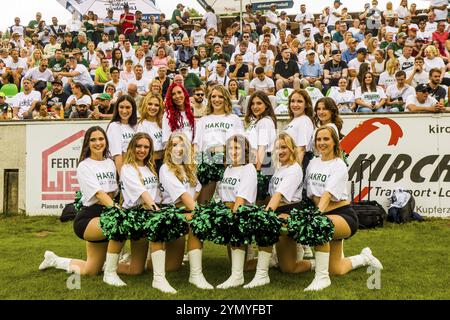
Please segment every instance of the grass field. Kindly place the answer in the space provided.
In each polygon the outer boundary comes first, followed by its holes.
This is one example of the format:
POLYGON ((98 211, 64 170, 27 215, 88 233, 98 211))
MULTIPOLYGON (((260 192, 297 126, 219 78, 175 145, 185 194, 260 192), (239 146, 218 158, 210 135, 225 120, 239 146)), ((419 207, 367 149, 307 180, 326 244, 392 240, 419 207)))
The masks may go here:
MULTIPOLYGON (((85 258, 85 244, 74 235, 71 222, 61 224, 57 217, 0 216, 0 299, 190 299, 235 300, 254 299, 261 300, 272 299, 279 300, 340 299, 450 299, 450 278, 449 274, 450 258, 450 220, 431 219, 423 223, 412 223, 405 225, 388 224, 383 228, 375 230, 362 230, 345 243, 345 256, 358 254, 363 247, 370 246, 374 254, 380 259, 384 266, 381 275, 380 290, 367 289, 367 280, 371 276, 364 267, 341 277, 332 277, 332 286, 318 293, 306 293, 302 291, 314 277, 314 273, 300 274, 283 274, 277 269, 270 269, 271 284, 259 288, 246 290, 242 288, 206 291, 198 289, 188 283, 189 268, 186 264, 180 271, 167 274, 167 278, 174 288, 178 290, 177 295, 167 295, 151 288, 152 275, 148 273, 138 276, 121 276, 128 285, 123 288, 110 287, 103 283, 101 276, 81 278, 81 290, 69 290, 66 286, 66 279, 70 276, 61 270, 51 269, 42 272, 38 271, 38 267, 43 258, 43 252, 48 249, 63 257, 85 258)), ((229 276, 230 268, 224 247, 206 243, 204 253, 204 273, 209 282, 214 285, 221 283, 229 276)), ((245 273, 246 283, 252 279, 254 273, 245 273)))

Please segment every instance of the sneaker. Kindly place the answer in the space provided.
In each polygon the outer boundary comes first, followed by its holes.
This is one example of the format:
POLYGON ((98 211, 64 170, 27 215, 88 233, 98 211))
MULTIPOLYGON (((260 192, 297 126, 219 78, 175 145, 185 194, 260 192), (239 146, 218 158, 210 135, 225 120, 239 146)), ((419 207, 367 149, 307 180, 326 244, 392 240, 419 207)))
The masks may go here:
POLYGON ((361 251, 361 255, 362 255, 365 257, 367 265, 371 266, 382 271, 383 267, 381 263, 377 258, 373 256, 370 248, 366 247, 361 251))
POLYGON ((48 268, 55 267, 56 265, 56 260, 57 256, 54 252, 50 251, 45 251, 44 255, 44 259, 39 266, 39 270, 44 270, 48 268))

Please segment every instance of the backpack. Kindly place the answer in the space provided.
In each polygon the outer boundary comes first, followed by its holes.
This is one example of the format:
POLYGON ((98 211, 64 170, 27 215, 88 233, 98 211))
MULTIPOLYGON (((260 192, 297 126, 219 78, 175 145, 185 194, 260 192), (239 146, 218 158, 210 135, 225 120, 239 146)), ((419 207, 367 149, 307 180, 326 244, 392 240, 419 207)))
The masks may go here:
POLYGON ((405 190, 400 188, 394 190, 393 195, 389 199, 391 203, 388 212, 387 221, 395 223, 404 223, 412 221, 424 221, 423 217, 414 211, 415 205, 415 200, 413 196, 405 190))

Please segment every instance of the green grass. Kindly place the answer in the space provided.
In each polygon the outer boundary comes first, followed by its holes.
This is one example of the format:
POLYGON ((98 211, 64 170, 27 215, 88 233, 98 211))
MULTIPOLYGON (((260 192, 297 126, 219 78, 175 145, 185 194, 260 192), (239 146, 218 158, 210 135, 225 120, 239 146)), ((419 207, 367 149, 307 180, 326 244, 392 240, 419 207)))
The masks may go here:
MULTIPOLYGON (((167 295, 151 288, 152 275, 148 273, 138 276, 121 276, 128 285, 123 288, 110 287, 103 283, 101 276, 81 277, 81 290, 67 290, 66 281, 69 275, 60 270, 50 269, 43 272, 38 271, 38 265, 42 262, 44 250, 51 250, 61 256, 85 259, 85 243, 75 236, 72 229, 72 223, 62 223, 55 217, 1 216, 0 221, 0 299, 209 299, 226 300, 259 299, 293 299, 297 300, 318 299, 450 299, 449 277, 450 220, 431 219, 423 223, 412 223, 404 225, 387 224, 384 228, 373 230, 362 230, 344 243, 346 256, 358 254, 363 247, 370 246, 374 254, 382 261, 384 268, 381 272, 381 289, 371 290, 367 288, 367 279, 371 276, 367 272, 367 268, 362 268, 340 277, 332 277, 332 286, 318 293, 306 293, 302 291, 314 277, 314 273, 298 274, 283 274, 277 269, 270 269, 271 284, 258 288, 246 290, 242 288, 206 291, 198 289, 188 283, 189 270, 187 264, 178 272, 167 273, 167 278, 178 291, 177 295, 167 295)), ((204 253, 204 273, 209 282, 216 285, 226 280, 230 272, 230 266, 224 247, 206 243, 204 253)), ((253 272, 245 273, 246 283, 252 279, 253 272)))

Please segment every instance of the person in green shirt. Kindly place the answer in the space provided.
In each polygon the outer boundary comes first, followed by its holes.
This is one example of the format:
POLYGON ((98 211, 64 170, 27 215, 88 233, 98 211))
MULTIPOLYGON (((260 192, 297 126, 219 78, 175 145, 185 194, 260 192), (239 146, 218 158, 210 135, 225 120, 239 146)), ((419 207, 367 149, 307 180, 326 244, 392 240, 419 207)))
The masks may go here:
POLYGON ((105 84, 109 81, 111 80, 109 61, 107 58, 102 58, 101 63, 101 65, 97 68, 95 72, 94 83, 93 93, 103 93, 105 84))
POLYGON ((36 15, 36 20, 31 20, 28 25, 26 29, 26 32, 29 36, 34 33, 37 32, 38 26, 42 18, 42 14, 39 12, 37 12, 36 15))
POLYGON ((398 58, 402 55, 403 51, 403 47, 404 47, 407 36, 406 33, 402 32, 398 33, 396 38, 397 38, 396 42, 392 42, 386 47, 386 51, 390 49, 391 49, 394 51, 394 55, 398 58))
POLYGON ((80 31, 78 34, 78 36, 73 39, 73 41, 75 45, 76 48, 80 49, 82 53, 86 52, 88 43, 87 37, 85 32, 80 31))
POLYGON ((193 73, 189 73, 188 71, 188 67, 187 66, 183 66, 180 68, 180 72, 184 79, 184 86, 185 88, 188 92, 191 97, 193 93, 195 88, 203 85, 203 83, 197 75, 193 73))
POLYGON ((64 58, 63 52, 61 49, 57 49, 56 51, 55 49, 55 55, 49 59, 49 67, 52 71, 53 72, 60 72, 62 71, 66 64, 66 60, 64 58))
POLYGON ((214 43, 214 52, 211 57, 211 61, 213 61, 223 59, 227 61, 229 63, 231 58, 229 54, 224 52, 223 51, 222 43, 217 41, 217 42, 214 43))
POLYGON ((170 23, 172 24, 176 23, 179 25, 184 25, 185 23, 182 18, 182 11, 183 11, 185 7, 183 4, 179 3, 176 8, 173 12, 172 17, 170 23))
POLYGON ((154 42, 154 38, 153 36, 148 29, 144 28, 140 34, 139 37, 139 45, 142 45, 143 41, 147 41, 148 42, 150 46, 152 46, 154 42))
POLYGON ((82 64, 87 68, 89 69, 89 62, 84 58, 82 53, 80 49, 76 48, 72 51, 72 53, 76 59, 78 64, 82 64))

